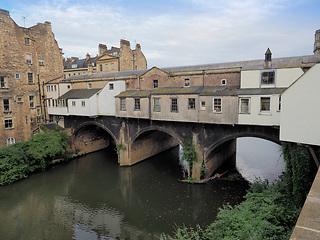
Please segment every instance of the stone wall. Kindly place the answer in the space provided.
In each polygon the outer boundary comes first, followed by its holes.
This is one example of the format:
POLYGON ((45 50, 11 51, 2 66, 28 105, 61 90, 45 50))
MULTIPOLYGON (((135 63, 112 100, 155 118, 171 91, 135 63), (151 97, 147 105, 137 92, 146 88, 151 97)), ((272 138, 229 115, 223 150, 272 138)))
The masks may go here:
POLYGON ((15 138, 15 142, 24 141, 31 137, 33 131, 36 130, 40 123, 44 123, 46 116, 46 109, 42 100, 44 99, 43 83, 47 82, 53 79, 63 76, 63 71, 61 51, 55 39, 50 22, 41 23, 29 28, 20 27, 12 20, 8 11, 0 10, 0 52, 0 76, 4 81, 0 89, 0 146, 5 146, 7 138, 15 138), (13 123, 9 126, 5 126, 5 120, 13 123), (9 101, 9 108, 5 109, 5 102, 9 101), (27 62, 27 54, 31 57, 29 62, 27 62), (33 103, 30 103, 30 97, 33 98, 33 103))

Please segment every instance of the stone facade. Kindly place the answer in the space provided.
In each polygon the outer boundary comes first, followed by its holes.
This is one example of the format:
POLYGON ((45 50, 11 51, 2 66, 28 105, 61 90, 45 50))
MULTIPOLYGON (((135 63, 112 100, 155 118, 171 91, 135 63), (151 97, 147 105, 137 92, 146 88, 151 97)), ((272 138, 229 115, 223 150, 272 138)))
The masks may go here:
POLYGON ((20 27, 12 20, 8 11, 0 9, 0 47, 1 51, 0 58, 0 110, 0 146, 4 146, 11 143, 24 141, 31 137, 32 133, 38 128, 39 124, 44 123, 46 119, 46 108, 42 100, 45 98, 44 87, 44 83, 56 78, 63 78, 62 53, 55 39, 50 22, 41 23, 29 28, 20 27))
POLYGON ((79 75, 96 73, 107 72, 114 72, 136 70, 147 69, 147 61, 144 55, 141 50, 141 45, 136 43, 136 48, 132 50, 130 46, 130 42, 121 38, 120 43, 120 48, 116 47, 111 47, 109 50, 105 44, 99 44, 98 49, 99 54, 95 57, 91 57, 88 53, 85 59, 80 59, 75 57, 64 60, 64 78, 66 79, 72 76, 79 75))

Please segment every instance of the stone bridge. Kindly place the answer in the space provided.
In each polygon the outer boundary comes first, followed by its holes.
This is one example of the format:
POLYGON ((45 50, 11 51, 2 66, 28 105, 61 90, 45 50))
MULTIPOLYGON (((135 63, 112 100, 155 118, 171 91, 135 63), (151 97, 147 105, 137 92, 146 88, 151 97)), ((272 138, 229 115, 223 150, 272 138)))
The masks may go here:
POLYGON ((106 147, 111 144, 116 146, 118 154, 118 159, 120 166, 130 166, 168 149, 183 143, 186 140, 192 140, 195 145, 198 158, 198 162, 195 162, 192 168, 192 177, 196 179, 200 179, 201 167, 204 163, 208 170, 205 177, 209 177, 212 173, 236 152, 236 139, 240 137, 256 137, 265 139, 280 144, 279 135, 279 128, 270 126, 236 125, 225 125, 187 122, 159 121, 155 121, 146 119, 120 118, 112 116, 100 116, 93 118, 78 116, 69 116, 65 118, 65 127, 70 130, 72 137, 72 145, 74 151, 86 153, 98 150, 106 147))

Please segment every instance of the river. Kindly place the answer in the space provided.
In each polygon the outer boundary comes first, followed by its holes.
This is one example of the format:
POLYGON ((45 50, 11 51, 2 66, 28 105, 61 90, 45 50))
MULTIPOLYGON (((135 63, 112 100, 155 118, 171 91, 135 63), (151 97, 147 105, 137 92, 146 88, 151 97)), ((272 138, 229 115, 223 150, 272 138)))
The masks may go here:
POLYGON ((248 186, 248 182, 242 181, 216 180, 206 184, 188 184, 180 182, 181 176, 180 166, 178 165, 179 153, 178 147, 153 157, 131 167, 118 167, 116 152, 111 147, 52 167, 48 171, 32 174, 29 178, 7 186, 0 187, 0 239, 6 240, 53 239, 65 240, 72 239, 80 240, 111 239, 158 239, 161 233, 172 233, 177 225, 194 226, 198 224, 205 226, 213 222, 217 215, 218 209, 228 202, 232 205, 241 202, 248 186))

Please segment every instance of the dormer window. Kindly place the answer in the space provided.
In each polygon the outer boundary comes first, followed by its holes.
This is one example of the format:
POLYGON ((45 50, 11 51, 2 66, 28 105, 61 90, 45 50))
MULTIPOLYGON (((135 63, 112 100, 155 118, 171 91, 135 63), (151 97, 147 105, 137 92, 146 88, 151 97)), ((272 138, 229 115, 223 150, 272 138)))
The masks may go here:
POLYGON ((71 68, 77 68, 77 64, 73 64, 72 63, 71 68))
POLYGON ((261 84, 264 85, 274 84, 275 82, 275 71, 265 71, 261 73, 261 84))

